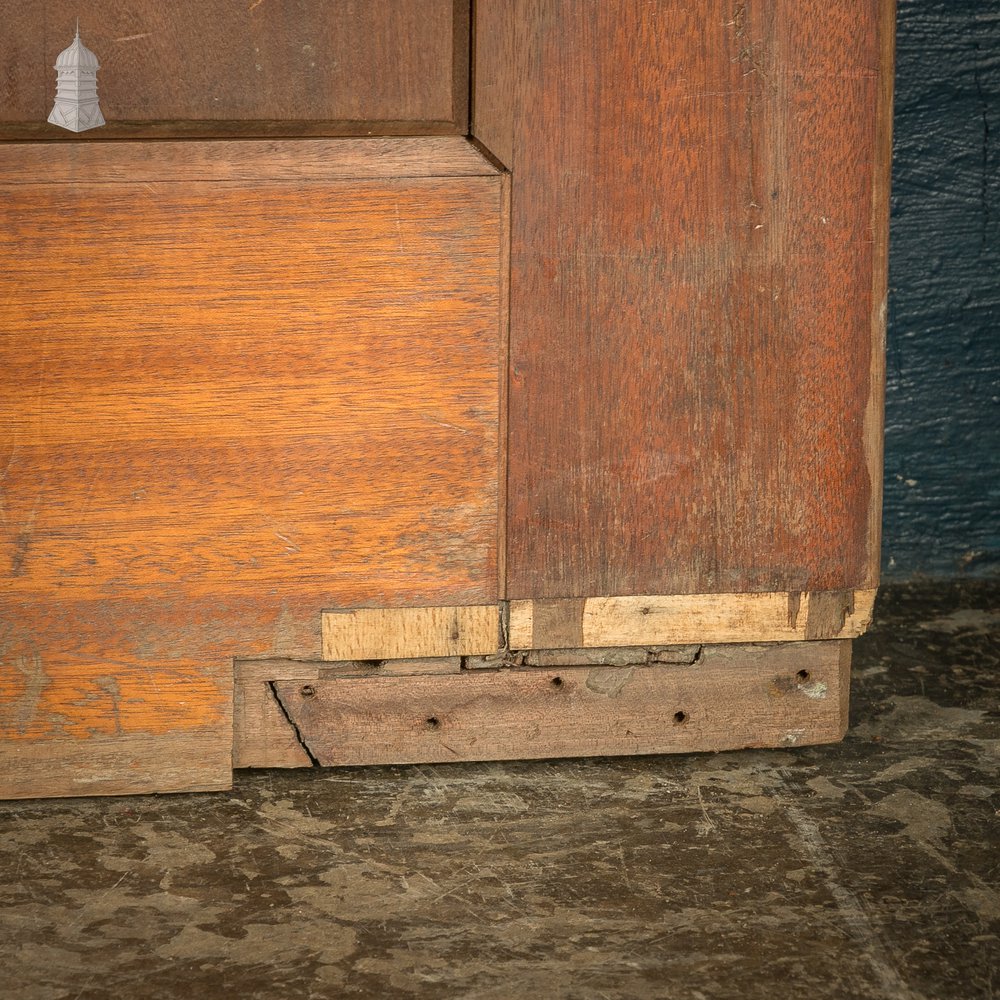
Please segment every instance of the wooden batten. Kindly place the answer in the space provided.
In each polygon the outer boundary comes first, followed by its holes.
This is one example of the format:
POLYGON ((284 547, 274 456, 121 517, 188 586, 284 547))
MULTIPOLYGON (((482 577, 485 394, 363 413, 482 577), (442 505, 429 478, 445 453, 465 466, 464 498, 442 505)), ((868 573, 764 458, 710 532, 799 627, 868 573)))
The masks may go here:
POLYGON ((411 658, 480 655, 496 652, 500 647, 500 608, 496 605, 456 607, 370 608, 323 612, 323 655, 325 660, 381 660, 411 658))
POLYGON ((236 748, 235 759, 244 765, 275 756, 260 740, 297 738, 305 758, 324 766, 419 763, 728 750, 746 747, 790 747, 840 740, 846 727, 850 642, 825 642, 707 647, 693 664, 621 666, 588 665, 489 671, 480 670, 444 675, 318 677, 278 679, 270 687, 287 721, 285 734, 236 729, 245 744, 236 748))
POLYGON ((600 597, 554 600, 516 600, 510 602, 508 640, 511 649, 663 645, 696 643, 782 642, 786 641, 849 638, 862 634, 871 621, 875 590, 804 593, 762 593, 600 597))

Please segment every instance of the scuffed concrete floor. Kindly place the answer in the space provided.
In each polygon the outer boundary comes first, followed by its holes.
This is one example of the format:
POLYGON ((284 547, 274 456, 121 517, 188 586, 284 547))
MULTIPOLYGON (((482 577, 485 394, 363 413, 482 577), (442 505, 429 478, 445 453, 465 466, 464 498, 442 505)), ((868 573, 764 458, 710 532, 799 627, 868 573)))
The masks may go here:
POLYGON ((653 758, 331 771, 241 772, 230 794, 0 804, 0 996, 8 1000, 127 998, 522 998, 588 1000, 643 998, 988 998, 1000 994, 1000 698, 1000 583, 891 589, 880 596, 875 629, 856 646, 852 729, 842 746, 653 758))

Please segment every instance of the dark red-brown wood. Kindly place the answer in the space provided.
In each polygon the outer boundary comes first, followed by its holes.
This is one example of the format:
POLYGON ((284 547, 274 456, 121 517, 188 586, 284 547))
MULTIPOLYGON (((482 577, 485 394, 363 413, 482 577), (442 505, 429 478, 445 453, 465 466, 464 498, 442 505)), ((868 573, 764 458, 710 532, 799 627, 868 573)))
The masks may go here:
POLYGON ((55 93, 54 59, 72 40, 77 16, 83 41, 100 58, 99 97, 108 126, 88 137, 265 134, 465 134, 468 122, 469 0, 187 0, 166 3, 155 0, 91 0, 83 6, 66 0, 32 0, 2 5, 0 39, 0 137, 80 138, 46 123, 55 93))
POLYGON ((509 432, 508 597, 545 598, 614 594, 814 590, 871 587, 877 579, 886 211, 892 24, 892 1, 756 0, 691 4, 680 0, 480 0, 475 7, 473 135, 512 170, 509 432))

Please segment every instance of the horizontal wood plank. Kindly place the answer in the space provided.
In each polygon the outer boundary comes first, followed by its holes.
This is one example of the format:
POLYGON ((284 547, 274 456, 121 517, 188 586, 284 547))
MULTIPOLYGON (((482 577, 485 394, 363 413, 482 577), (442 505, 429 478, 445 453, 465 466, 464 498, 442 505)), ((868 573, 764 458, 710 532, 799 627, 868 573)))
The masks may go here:
POLYGON ((478 655, 495 652, 500 646, 500 610, 498 605, 474 606, 391 608, 363 608, 323 612, 323 659, 330 660, 377 660, 478 655))
POLYGON ((698 643, 780 642, 797 640, 849 638, 861 634, 871 621, 875 590, 807 593, 717 594, 653 596, 624 596, 542 601, 519 600, 510 602, 508 640, 511 649, 656 645, 698 643))
POLYGON ((233 768, 284 768, 312 766, 313 761, 277 696, 275 686, 278 680, 294 681, 300 685, 300 695, 310 698, 317 680, 350 677, 394 676, 459 674, 463 660, 457 656, 426 659, 406 659, 383 661, 341 661, 337 662, 272 659, 238 661, 235 665, 233 736, 233 768))
POLYGON ((195 142, 181 141, 110 143, 80 143, 58 147, 30 142, 0 143, 0 186, 61 184, 82 185, 213 182, 258 185, 285 183, 301 184, 360 178, 391 178, 493 176, 499 172, 472 144, 462 137, 381 137, 373 138, 262 140, 195 142))
POLYGON ((726 750, 735 748, 795 746, 836 741, 846 730, 850 642, 837 641, 734 647, 708 647, 695 665, 594 666, 463 672, 459 675, 320 679, 307 685, 291 679, 275 681, 274 690, 315 761, 326 766, 417 763, 726 750))

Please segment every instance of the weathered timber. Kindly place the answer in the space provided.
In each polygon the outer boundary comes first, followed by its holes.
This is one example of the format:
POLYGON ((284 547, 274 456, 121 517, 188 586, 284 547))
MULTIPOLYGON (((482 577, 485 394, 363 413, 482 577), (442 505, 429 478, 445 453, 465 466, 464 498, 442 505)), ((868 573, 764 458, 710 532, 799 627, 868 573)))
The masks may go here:
MULTIPOLYGON (((850 642, 840 641, 708 647, 693 665, 593 666, 465 671, 458 675, 350 676, 313 680, 287 679, 274 681, 272 689, 311 759, 324 766, 414 763, 725 750, 744 747, 791 746, 840 740, 847 724, 850 642)), ((257 745, 237 751, 243 761, 264 752, 257 745)), ((260 732, 246 734, 260 740, 260 732)))

